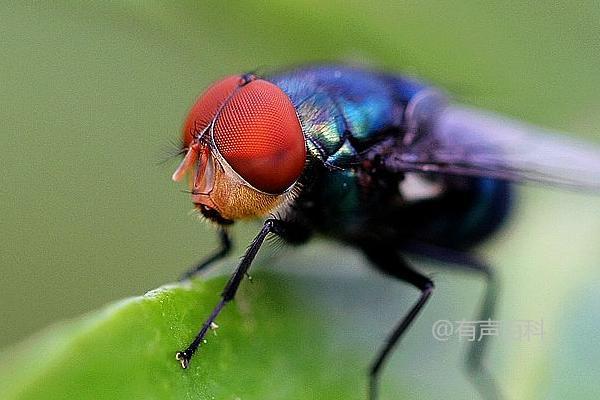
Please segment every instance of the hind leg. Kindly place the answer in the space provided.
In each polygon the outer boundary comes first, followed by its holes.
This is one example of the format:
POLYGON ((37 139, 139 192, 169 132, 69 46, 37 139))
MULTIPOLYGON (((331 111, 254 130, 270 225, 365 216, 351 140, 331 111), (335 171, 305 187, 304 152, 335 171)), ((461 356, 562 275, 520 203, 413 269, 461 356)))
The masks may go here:
MULTIPOLYGON (((499 284, 493 269, 486 263, 467 253, 435 246, 420 244, 410 244, 405 247, 405 251, 443 262, 445 267, 457 270, 477 273, 485 279, 486 287, 483 299, 477 317, 477 321, 483 321, 494 320, 499 284)), ((489 342, 488 335, 481 335, 481 325, 477 324, 476 336, 482 340, 470 341, 465 360, 465 364, 467 375, 479 392, 482 398, 488 400, 498 400, 503 398, 501 391, 494 377, 484 364, 484 357, 489 342)))

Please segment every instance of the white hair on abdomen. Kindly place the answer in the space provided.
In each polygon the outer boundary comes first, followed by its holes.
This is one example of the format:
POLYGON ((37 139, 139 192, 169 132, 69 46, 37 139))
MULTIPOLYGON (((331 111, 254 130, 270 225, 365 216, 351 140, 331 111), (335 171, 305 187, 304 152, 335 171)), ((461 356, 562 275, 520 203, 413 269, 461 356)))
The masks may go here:
POLYGON ((408 202, 415 202, 429 199, 437 197, 444 191, 444 185, 440 182, 431 181, 419 173, 406 173, 404 179, 399 184, 399 190, 403 197, 408 202))

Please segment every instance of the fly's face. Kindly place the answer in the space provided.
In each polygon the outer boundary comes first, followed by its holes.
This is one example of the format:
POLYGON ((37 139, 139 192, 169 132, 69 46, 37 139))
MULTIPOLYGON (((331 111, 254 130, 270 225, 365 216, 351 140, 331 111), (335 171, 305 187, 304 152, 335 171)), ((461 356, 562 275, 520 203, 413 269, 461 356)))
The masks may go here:
POLYGON ((251 75, 228 77, 214 84, 201 96, 192 108, 184 126, 183 141, 185 157, 173 175, 173 179, 178 181, 190 171, 192 201, 205 217, 222 224, 230 223, 234 220, 265 215, 282 205, 289 198, 304 167, 306 156, 305 139, 293 104, 284 92, 274 84, 251 75))

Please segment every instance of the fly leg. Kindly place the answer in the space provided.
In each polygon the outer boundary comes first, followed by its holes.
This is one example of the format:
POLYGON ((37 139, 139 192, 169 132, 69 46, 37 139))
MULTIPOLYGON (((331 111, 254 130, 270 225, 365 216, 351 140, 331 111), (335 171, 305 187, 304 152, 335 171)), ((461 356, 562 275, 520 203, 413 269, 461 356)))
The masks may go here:
MULTIPOLYGON (((494 316, 499 286, 496 276, 490 266, 471 255, 463 252, 424 244, 412 244, 406 247, 406 251, 410 252, 443 262, 449 267, 469 272, 474 272, 482 275, 487 283, 483 299, 477 317, 477 321, 492 321, 494 316)), ((499 400, 503 398, 500 388, 493 376, 484 364, 484 357, 488 343, 488 335, 481 335, 481 326, 476 323, 476 337, 482 337, 480 341, 470 341, 465 360, 465 364, 467 375, 484 400, 499 400)))
POLYGON ((183 281, 192 277, 198 274, 203 271, 206 267, 223 258, 230 252, 231 248, 231 240, 227 232, 223 228, 219 228, 219 235, 220 241, 221 246, 219 250, 210 256, 206 259, 200 262, 188 270, 179 277, 179 281, 183 281))
POLYGON ((398 254, 385 249, 380 246, 373 248, 364 250, 369 259, 380 269, 384 272, 398 279, 411 284, 421 291, 421 295, 417 301, 394 329, 388 337, 370 367, 369 378, 369 400, 377 400, 379 381, 384 363, 392 352, 394 348, 426 303, 433 292, 434 286, 433 282, 428 278, 415 270, 398 254))
POLYGON ((273 233, 281 236, 285 231, 284 222, 274 219, 267 219, 261 230, 253 240, 244 255, 241 261, 229 280, 221 294, 221 299, 202 326, 198 334, 189 346, 184 350, 176 353, 176 358, 184 369, 188 367, 190 361, 206 334, 225 305, 233 299, 243 278, 246 274, 253 260, 268 234, 273 233))

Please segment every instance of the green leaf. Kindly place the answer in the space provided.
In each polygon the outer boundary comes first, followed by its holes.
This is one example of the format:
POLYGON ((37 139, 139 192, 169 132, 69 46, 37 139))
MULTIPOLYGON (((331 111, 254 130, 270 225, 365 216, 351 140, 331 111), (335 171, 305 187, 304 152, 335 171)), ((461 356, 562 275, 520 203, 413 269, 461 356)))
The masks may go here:
POLYGON ((303 301, 302 294, 316 293, 311 279, 296 280, 293 287, 283 275, 260 274, 250 283, 244 283, 235 301, 229 305, 218 319, 219 329, 207 335, 207 343, 202 345, 187 370, 181 369, 174 356, 177 351, 185 348, 218 299, 218 295, 225 282, 222 278, 177 285, 168 285, 149 292, 143 296, 125 299, 78 320, 58 325, 38 337, 33 338, 0 356, 0 399, 57 399, 62 398, 85 399, 239 399, 338 398, 364 398, 366 391, 366 368, 368 359, 357 358, 355 353, 342 348, 324 314, 316 311, 313 301, 303 301))

